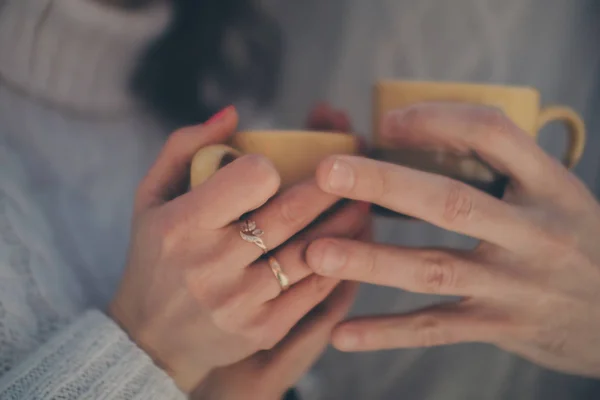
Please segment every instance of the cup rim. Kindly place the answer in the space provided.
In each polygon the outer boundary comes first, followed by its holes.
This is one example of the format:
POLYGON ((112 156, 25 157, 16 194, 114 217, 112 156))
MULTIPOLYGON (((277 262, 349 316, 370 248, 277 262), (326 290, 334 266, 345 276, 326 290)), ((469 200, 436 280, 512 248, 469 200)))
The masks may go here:
POLYGON ((516 90, 532 92, 539 95, 539 90, 533 86, 529 85, 502 84, 498 83, 474 82, 455 81, 449 80, 448 81, 422 80, 400 79, 387 78, 378 80, 374 83, 376 87, 380 87, 384 85, 394 84, 413 85, 415 86, 420 85, 451 86, 459 85, 474 88, 490 88, 498 90, 516 90))
POLYGON ((352 141, 356 140, 356 136, 350 133, 331 131, 298 130, 288 129, 253 129, 251 130, 243 130, 235 133, 233 136, 242 135, 268 136, 272 135, 279 136, 292 136, 305 138, 312 137, 321 137, 345 139, 352 140, 352 141))

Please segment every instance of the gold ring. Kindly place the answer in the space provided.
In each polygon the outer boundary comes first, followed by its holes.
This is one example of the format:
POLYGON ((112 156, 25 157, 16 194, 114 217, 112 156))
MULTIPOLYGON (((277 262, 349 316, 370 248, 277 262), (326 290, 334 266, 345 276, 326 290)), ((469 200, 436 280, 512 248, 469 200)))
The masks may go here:
POLYGON ((250 220, 244 221, 241 226, 240 233, 242 239, 250 243, 254 244, 262 250, 265 255, 268 251, 267 247, 261 237, 265 233, 260 229, 258 229, 255 222, 250 220))
POLYGON ((282 290, 282 291, 286 291, 290 286, 290 281, 287 275, 283 271, 281 266, 277 260, 273 257, 269 257, 268 262, 270 267, 282 290))

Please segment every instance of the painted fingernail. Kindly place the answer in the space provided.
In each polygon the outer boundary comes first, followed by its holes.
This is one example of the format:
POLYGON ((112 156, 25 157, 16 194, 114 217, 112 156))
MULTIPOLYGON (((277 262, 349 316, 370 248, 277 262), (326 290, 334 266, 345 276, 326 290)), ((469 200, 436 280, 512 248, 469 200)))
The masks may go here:
POLYGON ((214 123, 220 120, 232 110, 234 109, 234 106, 228 106, 223 109, 215 114, 210 119, 206 121, 205 125, 209 125, 214 123))
POLYGON ((346 191, 350 190, 354 186, 355 180, 354 172, 352 168, 349 163, 338 159, 334 163, 330 171, 328 179, 329 188, 335 191, 346 191))
POLYGON ((347 260, 347 255, 343 248, 339 245, 335 243, 331 242, 326 244, 322 250, 322 254, 320 262, 319 269, 322 273, 327 274, 333 273, 337 271, 343 267, 347 260))

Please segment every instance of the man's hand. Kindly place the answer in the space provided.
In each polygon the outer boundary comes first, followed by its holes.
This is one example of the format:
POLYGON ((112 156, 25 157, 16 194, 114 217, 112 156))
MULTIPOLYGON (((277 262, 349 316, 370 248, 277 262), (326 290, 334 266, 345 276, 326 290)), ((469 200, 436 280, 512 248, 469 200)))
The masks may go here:
POLYGON ((448 178, 362 158, 343 156, 333 157, 323 162, 317 173, 319 185, 326 192, 379 205, 423 220, 446 229, 480 239, 480 245, 473 251, 403 248, 336 239, 321 239, 310 245, 307 255, 308 264, 318 273, 325 276, 396 287, 415 292, 460 296, 462 301, 404 315, 364 318, 343 323, 334 331, 333 342, 337 348, 348 351, 437 346, 463 342, 487 342, 517 353, 544 366, 571 373, 600 377, 600 206, 584 185, 557 162, 544 153, 528 135, 495 109, 459 104, 423 104, 390 113, 385 119, 382 134, 412 145, 446 147, 461 153, 472 152, 511 180, 503 200, 496 199, 467 185, 448 178))

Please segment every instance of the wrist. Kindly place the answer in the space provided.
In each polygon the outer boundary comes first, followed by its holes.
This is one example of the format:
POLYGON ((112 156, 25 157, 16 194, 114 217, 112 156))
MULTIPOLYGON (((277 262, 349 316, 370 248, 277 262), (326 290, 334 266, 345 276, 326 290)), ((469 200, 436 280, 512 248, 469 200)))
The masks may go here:
POLYGON ((155 365, 169 375, 175 380, 174 373, 168 365, 158 356, 157 352, 153 351, 151 346, 147 345, 144 341, 140 339, 139 330, 135 329, 135 323, 133 319, 129 317, 127 311, 126 313, 116 300, 109 305, 107 312, 108 317, 112 319, 130 339, 134 343, 151 358, 155 365))
POLYGON ((191 393, 196 386, 206 378, 212 368, 204 367, 200 365, 183 365, 171 361, 178 357, 166 357, 167 351, 161 351, 151 343, 166 343, 169 341, 159 340, 155 339, 166 336, 146 329, 133 317, 133 313, 128 312, 122 307, 118 301, 113 301, 109 306, 107 314, 128 336, 131 341, 136 344, 138 348, 145 352, 152 360, 155 365, 169 375, 181 391, 187 394, 191 393))

